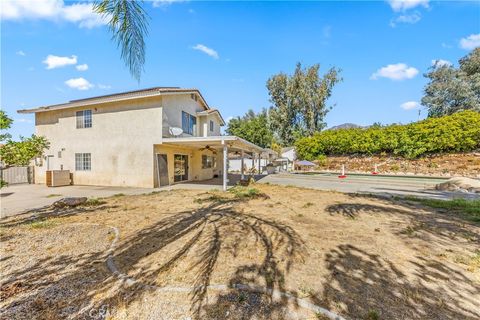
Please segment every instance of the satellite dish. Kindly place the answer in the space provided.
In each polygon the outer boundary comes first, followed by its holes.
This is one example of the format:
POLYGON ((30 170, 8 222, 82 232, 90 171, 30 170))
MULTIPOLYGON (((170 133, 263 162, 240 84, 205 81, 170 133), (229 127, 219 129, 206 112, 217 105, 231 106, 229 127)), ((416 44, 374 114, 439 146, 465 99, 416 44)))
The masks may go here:
POLYGON ((177 127, 170 127, 169 130, 169 132, 171 135, 176 137, 179 136, 183 133, 183 130, 181 128, 177 127))

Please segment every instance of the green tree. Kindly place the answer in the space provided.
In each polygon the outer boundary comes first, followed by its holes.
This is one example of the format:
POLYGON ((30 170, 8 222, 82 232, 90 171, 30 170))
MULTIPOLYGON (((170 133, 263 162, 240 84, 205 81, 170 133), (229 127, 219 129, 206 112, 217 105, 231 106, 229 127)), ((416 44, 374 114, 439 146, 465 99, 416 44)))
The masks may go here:
POLYGON ((125 63, 129 69, 132 76, 139 81, 142 73, 145 60, 145 38, 148 33, 148 16, 142 6, 143 1, 131 0, 97 0, 93 6, 93 10, 98 13, 104 18, 107 19, 109 28, 112 34, 112 38, 121 49, 121 56, 125 63))
MULTIPOLYGON (((48 149, 49 143, 45 137, 33 135, 30 138, 20 137, 20 141, 15 141, 11 140, 11 135, 7 133, 5 134, 2 133, 2 140, 7 140, 5 144, 0 147, 0 160, 2 163, 3 167, 8 167, 18 165, 28 165, 32 159, 42 156, 45 149, 48 149)), ((0 130, 8 130, 13 122, 4 111, 0 111, 0 130)))
POLYGON ((314 160, 323 155, 370 155, 383 153, 413 159, 429 154, 442 153, 468 152, 478 149, 480 145, 480 112, 468 110, 441 117, 432 117, 425 120, 404 125, 371 126, 364 128, 354 128, 338 130, 326 130, 318 132, 311 136, 300 139, 296 142, 296 152, 298 157, 307 160, 314 160))
POLYGON ((273 134, 270 128, 269 124, 267 111, 265 109, 260 112, 256 114, 253 110, 249 110, 243 117, 237 117, 230 120, 228 124, 226 131, 227 134, 237 136, 247 140, 259 146, 264 147, 270 147, 273 139, 273 134))
POLYGON ((6 130, 10 127, 13 121, 11 118, 9 118, 5 112, 6 111, 0 110, 0 131, 1 129, 0 138, 0 142, 2 142, 6 140, 11 138, 11 136, 9 133, 3 132, 6 130))
POLYGON ((298 63, 294 72, 291 76, 284 73, 280 73, 273 76, 267 81, 267 87, 270 97, 270 101, 273 105, 270 110, 270 120, 272 128, 276 135, 284 145, 290 145, 299 138, 309 135, 321 130, 325 127, 324 119, 327 113, 332 107, 326 104, 331 95, 334 86, 343 79, 339 76, 340 70, 334 67, 328 70, 323 77, 319 75, 320 64, 316 64, 310 67, 304 68, 298 63))
POLYGON ((476 48, 466 56, 459 60, 459 67, 455 68, 454 66, 435 63, 424 76, 430 80, 424 89, 424 96, 421 101, 423 105, 427 108, 429 117, 437 117, 465 110, 471 110, 480 111, 480 48, 476 48))

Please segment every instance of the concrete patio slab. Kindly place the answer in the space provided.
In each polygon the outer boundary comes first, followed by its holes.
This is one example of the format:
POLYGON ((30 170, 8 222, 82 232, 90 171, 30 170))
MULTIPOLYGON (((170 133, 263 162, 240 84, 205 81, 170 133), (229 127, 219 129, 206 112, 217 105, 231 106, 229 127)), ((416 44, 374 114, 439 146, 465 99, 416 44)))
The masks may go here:
POLYGON ((121 187, 97 186, 73 186, 55 187, 53 188, 38 184, 16 184, 0 189, 1 209, 0 217, 2 218, 13 215, 19 214, 28 210, 39 208, 50 205, 57 200, 66 197, 82 197, 93 198, 108 197, 117 194, 123 194, 127 195, 149 193, 157 189, 121 187))

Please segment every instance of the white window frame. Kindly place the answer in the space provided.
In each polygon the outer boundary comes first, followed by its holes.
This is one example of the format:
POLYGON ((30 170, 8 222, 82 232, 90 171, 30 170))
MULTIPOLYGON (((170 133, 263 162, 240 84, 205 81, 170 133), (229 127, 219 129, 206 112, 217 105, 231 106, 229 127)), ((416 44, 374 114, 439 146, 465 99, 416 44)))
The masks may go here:
POLYGON ((214 156, 204 155, 202 155, 202 169, 209 169, 214 168, 216 167, 215 158, 214 156))
POLYGON ((91 153, 75 153, 75 171, 91 171, 91 153))
POLYGON ((214 130, 214 121, 212 120, 211 119, 209 124, 210 128, 210 132, 213 132, 214 130))
POLYGON ((87 128, 91 128, 93 123, 92 118, 92 110, 90 109, 86 110, 77 111, 76 114, 76 128, 79 129, 87 128))

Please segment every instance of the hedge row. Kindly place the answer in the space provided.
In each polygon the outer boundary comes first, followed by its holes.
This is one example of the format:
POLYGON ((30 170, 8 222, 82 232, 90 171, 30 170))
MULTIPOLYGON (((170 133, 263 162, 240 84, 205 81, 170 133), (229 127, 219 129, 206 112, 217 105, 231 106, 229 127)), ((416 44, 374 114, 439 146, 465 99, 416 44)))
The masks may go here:
POLYGON ((358 128, 321 131, 310 137, 306 137, 298 140, 295 145, 297 154, 300 159, 314 160, 324 155, 362 155, 387 154, 401 156, 407 158, 416 158, 427 154, 438 153, 465 152, 480 148, 480 113, 473 111, 464 111, 447 116, 436 118, 429 118, 425 120, 405 125, 374 126, 367 128, 358 128))

